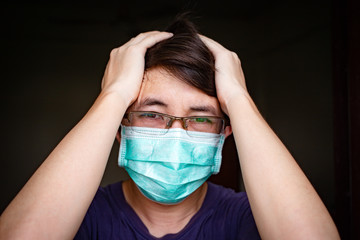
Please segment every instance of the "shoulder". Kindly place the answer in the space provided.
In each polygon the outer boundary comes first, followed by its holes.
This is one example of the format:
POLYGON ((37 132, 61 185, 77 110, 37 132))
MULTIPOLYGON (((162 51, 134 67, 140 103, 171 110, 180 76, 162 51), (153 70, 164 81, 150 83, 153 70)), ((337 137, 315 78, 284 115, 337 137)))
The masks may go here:
POLYGON ((232 189, 228 188, 209 182, 208 183, 208 196, 211 200, 212 202, 216 202, 216 205, 229 204, 234 205, 234 204, 240 207, 242 206, 246 208, 249 207, 249 202, 247 196, 245 192, 236 192, 232 189))
POLYGON ((104 212, 105 211, 109 208, 111 209, 119 207, 120 204, 121 206, 121 200, 123 195, 122 190, 122 182, 116 182, 118 183, 111 184, 105 187, 99 187, 88 210, 88 212, 97 212, 97 214, 100 214, 96 211, 101 210, 100 212, 104 212))
POLYGON ((105 186, 107 187, 99 187, 99 188, 94 198, 93 202, 102 201, 106 201, 111 202, 113 199, 114 198, 118 199, 120 197, 118 196, 123 196, 122 186, 122 182, 117 182, 112 184, 105 186))
POLYGON ((90 205, 81 225, 75 238, 76 239, 92 239, 100 232, 106 236, 111 236, 116 233, 117 229, 113 228, 114 224, 118 224, 124 216, 124 212, 126 209, 123 205, 124 200, 122 190, 122 182, 118 182, 104 187, 99 187, 99 188, 91 204, 90 205))
POLYGON ((244 192, 236 192, 233 190, 228 188, 208 182, 208 197, 207 201, 208 207, 207 211, 212 212, 211 222, 224 232, 232 239, 260 239, 260 238, 246 193, 244 192))

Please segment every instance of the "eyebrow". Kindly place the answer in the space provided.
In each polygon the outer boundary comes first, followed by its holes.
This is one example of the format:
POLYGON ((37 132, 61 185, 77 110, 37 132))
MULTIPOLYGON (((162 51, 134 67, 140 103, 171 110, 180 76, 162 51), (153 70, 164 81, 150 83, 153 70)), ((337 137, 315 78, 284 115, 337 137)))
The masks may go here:
MULTIPOLYGON (((211 105, 194 105, 196 106, 191 106, 189 110, 191 111, 189 112, 198 112, 211 113, 212 115, 217 116, 217 111, 215 107, 211 105)), ((140 108, 146 106, 157 106, 168 107, 168 104, 167 104, 157 98, 149 97, 140 102, 139 106, 140 108)))
POLYGON ((152 106, 156 105, 165 107, 169 106, 167 104, 160 100, 155 98, 150 97, 145 99, 143 99, 145 100, 140 103, 140 107, 145 106, 152 106))
POLYGON ((194 112, 203 112, 210 113, 216 116, 217 115, 217 111, 216 111, 215 107, 214 107, 210 105, 200 105, 198 106, 194 106, 190 107, 190 110, 194 112))

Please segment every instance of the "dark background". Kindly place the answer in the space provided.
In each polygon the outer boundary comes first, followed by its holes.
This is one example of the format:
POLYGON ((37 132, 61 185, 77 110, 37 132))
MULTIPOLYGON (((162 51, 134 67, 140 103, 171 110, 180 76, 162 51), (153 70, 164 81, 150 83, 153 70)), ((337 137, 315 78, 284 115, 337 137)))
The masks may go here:
MULTIPOLYGON (((358 50, 356 42, 360 35, 353 30, 359 28, 358 18, 350 19, 358 6, 353 1, 327 0, 309 1, 262 0, 254 1, 134 1, 93 1, 73 2, 59 1, 31 3, 3 3, 1 9, 2 23, 1 52, 2 67, 1 106, 1 159, 0 180, 2 192, 0 202, 0 212, 4 209, 60 140, 81 118, 91 106, 100 90, 100 83, 111 49, 121 45, 140 32, 165 28, 178 12, 191 8, 197 17, 193 19, 201 33, 210 37, 237 53, 241 59, 249 91, 262 114, 286 145, 314 186, 335 220, 344 239, 359 236, 354 227, 357 220, 354 187, 359 186, 353 177, 359 174, 359 167, 351 165, 359 162, 353 144, 360 141, 354 134, 359 132, 358 119, 359 99, 355 97, 360 94, 358 89, 359 71, 355 70, 351 81, 351 70, 356 68, 359 57, 348 53, 358 50)), ((224 151, 224 163, 221 174, 212 179, 237 190, 244 190, 232 139, 229 139, 224 151)), ((116 166, 118 145, 115 144, 101 185, 105 185, 126 178, 124 171, 116 166)))

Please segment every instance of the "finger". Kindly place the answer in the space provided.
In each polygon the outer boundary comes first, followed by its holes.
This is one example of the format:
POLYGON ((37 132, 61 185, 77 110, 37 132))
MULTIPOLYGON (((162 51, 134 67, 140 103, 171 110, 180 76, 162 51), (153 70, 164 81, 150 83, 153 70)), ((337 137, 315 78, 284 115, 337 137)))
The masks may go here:
POLYGON ((164 40, 173 36, 173 33, 156 31, 149 31, 151 32, 146 32, 138 34, 137 36, 130 41, 128 43, 131 45, 135 45, 139 44, 144 46, 148 48, 149 47, 160 41, 164 40))
POLYGON ((154 31, 152 32, 144 33, 145 37, 142 38, 138 43, 138 45, 143 47, 145 49, 149 48, 159 42, 169 38, 173 36, 173 33, 165 32, 160 32, 154 31))
POLYGON ((227 49, 220 44, 214 40, 207 37, 203 35, 199 34, 200 39, 204 42, 204 43, 210 50, 214 55, 215 57, 221 52, 227 49))
POLYGON ((136 36, 130 39, 131 40, 127 42, 131 44, 136 44, 146 37, 148 35, 159 31, 150 31, 148 32, 144 32, 140 33, 136 36))

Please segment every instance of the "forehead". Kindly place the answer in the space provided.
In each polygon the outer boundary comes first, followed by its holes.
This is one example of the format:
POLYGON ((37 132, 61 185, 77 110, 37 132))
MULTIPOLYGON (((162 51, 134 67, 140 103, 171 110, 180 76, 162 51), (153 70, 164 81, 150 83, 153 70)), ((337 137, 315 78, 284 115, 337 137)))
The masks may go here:
POLYGON ((212 115, 222 116, 221 111, 217 98, 208 95, 196 88, 175 77, 164 69, 160 68, 154 68, 149 70, 144 74, 144 78, 138 98, 132 107, 132 110, 157 111, 161 111, 165 113, 180 116, 187 116, 193 113, 196 109, 202 112, 201 108, 212 115))

